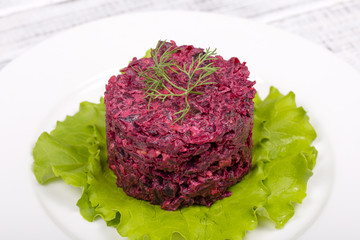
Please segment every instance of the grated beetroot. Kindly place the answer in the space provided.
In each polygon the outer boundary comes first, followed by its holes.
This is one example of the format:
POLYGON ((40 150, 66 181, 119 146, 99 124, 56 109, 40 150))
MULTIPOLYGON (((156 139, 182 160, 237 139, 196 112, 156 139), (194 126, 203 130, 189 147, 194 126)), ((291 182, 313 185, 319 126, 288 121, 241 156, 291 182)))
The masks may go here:
MULTIPOLYGON (((203 95, 190 94, 188 98, 192 109, 185 117, 183 123, 172 124, 176 119, 175 113, 185 107, 184 97, 169 97, 163 102, 156 100, 152 101, 148 110, 148 99, 144 99, 144 82, 133 68, 145 70, 154 63, 152 58, 133 59, 120 75, 111 77, 106 87, 105 97, 106 113, 107 147, 110 167, 117 176, 117 185, 122 188, 127 194, 136 198, 146 200, 153 204, 159 204, 165 210, 175 210, 182 206, 189 206, 195 204, 210 206, 215 201, 231 195, 227 188, 241 180, 246 173, 250 170, 252 154, 253 99, 255 95, 254 82, 247 80, 249 73, 248 68, 235 57, 225 60, 220 56, 216 56, 217 60, 211 60, 215 67, 221 67, 214 74, 210 75, 210 81, 218 83, 195 88, 203 95)), ((203 53, 203 49, 194 47, 190 45, 179 46, 179 51, 173 54, 170 59, 175 59, 181 67, 185 63, 190 64, 193 58, 203 53)), ((188 81, 185 74, 168 71, 173 83, 184 87, 188 81)), ((163 44, 160 54, 170 47, 177 47, 174 41, 163 44)))

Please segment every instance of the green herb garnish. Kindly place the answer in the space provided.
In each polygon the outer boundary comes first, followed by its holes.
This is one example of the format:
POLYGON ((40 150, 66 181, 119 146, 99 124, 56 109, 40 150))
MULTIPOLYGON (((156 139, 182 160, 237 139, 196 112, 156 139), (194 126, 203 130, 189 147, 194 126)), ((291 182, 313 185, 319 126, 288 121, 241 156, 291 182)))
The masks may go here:
POLYGON ((148 98, 148 108, 150 108, 151 101, 155 99, 159 99, 163 101, 168 97, 180 97, 184 96, 186 106, 187 107, 173 114, 180 116, 172 123, 174 124, 179 121, 183 122, 185 115, 189 112, 191 107, 188 98, 189 94, 195 94, 202 95, 203 93, 198 91, 194 91, 194 89, 200 86, 214 84, 218 84, 215 82, 210 82, 210 75, 217 71, 219 67, 213 67, 213 62, 208 61, 217 59, 212 56, 216 56, 216 49, 211 51, 208 47, 205 52, 201 54, 199 54, 197 58, 193 58, 191 63, 188 67, 185 62, 182 67, 178 65, 174 59, 169 60, 170 56, 180 50, 178 47, 171 49, 171 47, 167 48, 162 54, 158 53, 166 41, 159 41, 155 49, 151 52, 151 56, 155 64, 145 70, 133 68, 143 80, 146 84, 145 93, 145 98, 148 98), (184 73, 187 77, 188 82, 186 88, 180 86, 171 81, 169 74, 171 72, 179 74, 180 73, 184 73))

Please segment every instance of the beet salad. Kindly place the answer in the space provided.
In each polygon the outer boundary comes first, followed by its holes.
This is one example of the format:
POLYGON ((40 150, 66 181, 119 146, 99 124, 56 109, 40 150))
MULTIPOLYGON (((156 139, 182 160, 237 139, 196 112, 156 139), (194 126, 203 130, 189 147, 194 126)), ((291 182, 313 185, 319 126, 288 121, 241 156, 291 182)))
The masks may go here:
POLYGON ((209 206, 216 201, 232 194, 226 189, 241 180, 250 171, 252 155, 252 134, 254 105, 253 100, 256 92, 253 87, 254 83, 248 80, 249 72, 247 66, 234 56, 227 61, 209 49, 196 48, 191 45, 177 46, 175 42, 159 42, 155 49, 151 50, 151 56, 139 59, 134 58, 127 67, 121 70, 122 74, 111 77, 106 87, 105 97, 107 146, 109 166, 117 176, 117 184, 130 196, 160 205, 163 209, 172 210, 196 204, 209 206))

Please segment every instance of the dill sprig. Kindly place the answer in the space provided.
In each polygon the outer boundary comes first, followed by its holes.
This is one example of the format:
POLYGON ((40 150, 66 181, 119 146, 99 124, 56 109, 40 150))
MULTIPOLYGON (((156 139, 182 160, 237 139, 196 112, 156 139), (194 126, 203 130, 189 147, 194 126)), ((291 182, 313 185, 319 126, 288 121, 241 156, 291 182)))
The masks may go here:
POLYGON ((153 66, 149 67, 143 72, 139 67, 139 70, 134 69, 143 80, 146 85, 145 92, 145 98, 149 98, 148 107, 149 109, 152 100, 157 99, 164 101, 168 97, 180 97, 184 96, 186 106, 187 107, 173 114, 178 116, 176 120, 171 124, 174 124, 179 121, 182 123, 186 114, 190 111, 191 107, 188 98, 189 94, 195 94, 202 95, 203 93, 198 91, 194 91, 195 88, 206 85, 217 84, 216 82, 210 82, 210 75, 217 71, 219 67, 212 67, 213 63, 208 60, 216 60, 215 56, 216 54, 216 49, 211 51, 208 47, 205 52, 198 55, 198 57, 194 58, 189 66, 185 63, 181 66, 178 65, 174 59, 169 60, 170 56, 180 50, 178 47, 171 49, 171 46, 165 50, 161 55, 160 50, 166 41, 159 41, 155 49, 151 52, 151 56, 154 62, 153 66), (186 88, 176 85, 169 76, 169 72, 173 72, 177 73, 182 72, 187 76, 188 80, 186 88), (176 92, 170 89, 171 87, 178 90, 176 92))

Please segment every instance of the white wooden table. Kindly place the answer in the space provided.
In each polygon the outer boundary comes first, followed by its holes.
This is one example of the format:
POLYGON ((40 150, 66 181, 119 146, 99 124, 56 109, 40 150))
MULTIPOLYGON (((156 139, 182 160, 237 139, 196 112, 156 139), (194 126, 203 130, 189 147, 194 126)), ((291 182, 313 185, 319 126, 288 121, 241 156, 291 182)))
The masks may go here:
POLYGON ((72 27, 95 20, 128 12, 158 10, 164 9, 169 10, 173 9, 206 11, 246 18, 265 23, 295 33, 328 49, 360 71, 360 0, 233 0, 225 0, 221 1, 211 0, 138 0, 134 1, 128 0, 0 0, 0 69, 23 52, 45 39, 59 32, 72 27))

